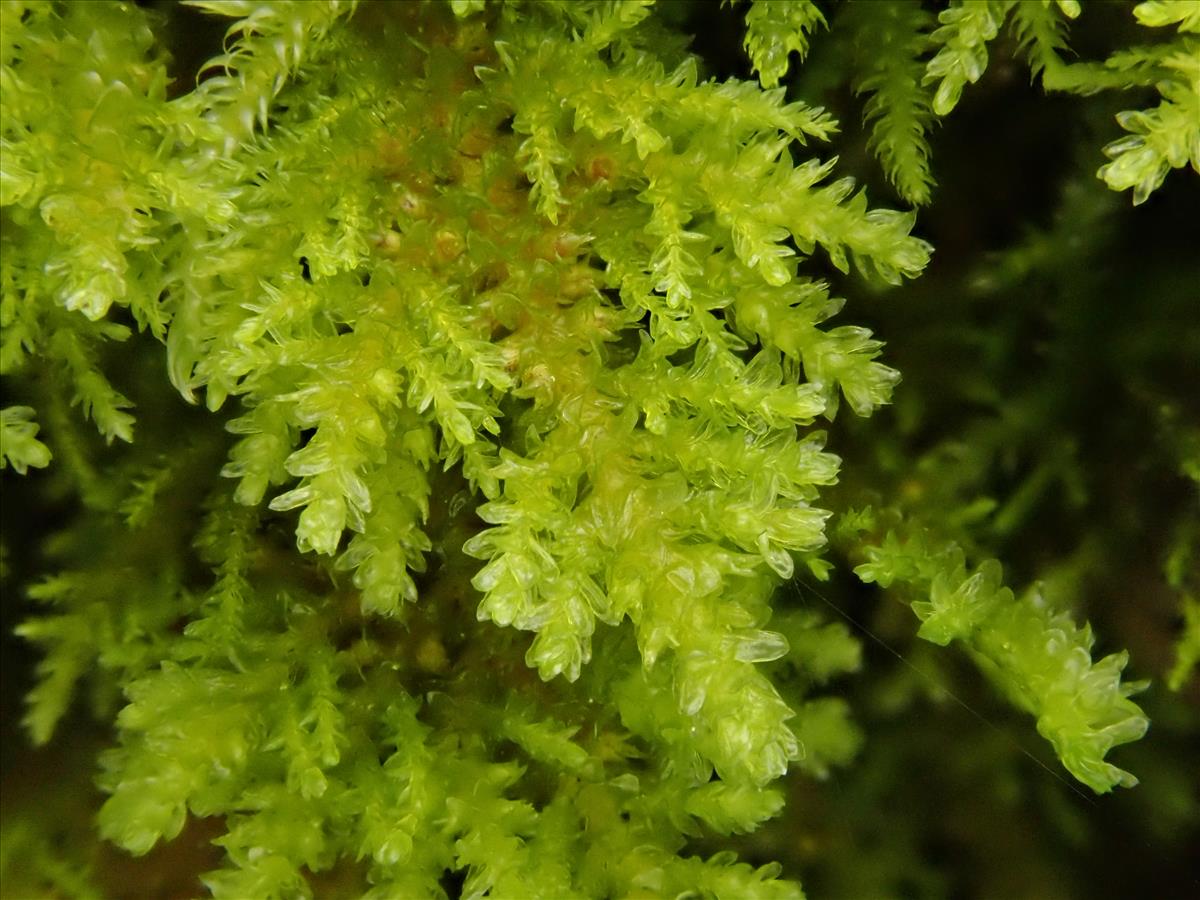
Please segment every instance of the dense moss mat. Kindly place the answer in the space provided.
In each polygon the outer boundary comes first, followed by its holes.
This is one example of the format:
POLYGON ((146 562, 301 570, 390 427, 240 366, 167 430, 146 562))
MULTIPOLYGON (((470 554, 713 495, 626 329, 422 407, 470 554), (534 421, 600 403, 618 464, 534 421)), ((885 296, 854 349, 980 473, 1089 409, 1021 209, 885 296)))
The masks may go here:
POLYGON ((3 477, 0 893, 5 897, 444 897, 1181 898, 1197 895, 1200 608, 1200 178, 1200 1, 1078 4, 1074 0, 643 2, 53 2, 0 2, 0 370, 3 477))

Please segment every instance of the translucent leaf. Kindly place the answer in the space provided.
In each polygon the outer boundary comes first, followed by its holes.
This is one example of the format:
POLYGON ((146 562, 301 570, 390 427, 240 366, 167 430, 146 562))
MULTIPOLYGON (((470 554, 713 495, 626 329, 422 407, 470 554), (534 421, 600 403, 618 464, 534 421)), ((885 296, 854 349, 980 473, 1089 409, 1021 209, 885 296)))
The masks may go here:
POLYGON ((31 407, 11 406, 0 410, 0 470, 10 465, 20 474, 24 475, 29 467, 45 468, 51 460, 51 451, 36 436, 40 427, 34 420, 35 411, 31 407))
POLYGON ((787 655, 790 648, 786 639, 781 633, 760 631, 739 640, 737 644, 736 657, 743 662, 755 663, 768 662, 775 660, 787 655))

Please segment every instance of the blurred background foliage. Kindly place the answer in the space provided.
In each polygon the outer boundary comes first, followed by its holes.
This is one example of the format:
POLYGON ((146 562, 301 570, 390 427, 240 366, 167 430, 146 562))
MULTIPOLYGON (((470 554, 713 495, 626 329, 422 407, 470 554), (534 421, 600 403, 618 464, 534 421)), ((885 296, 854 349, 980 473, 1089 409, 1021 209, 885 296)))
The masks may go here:
MULTIPOLYGON (((1029 721, 1005 706, 968 661, 914 639, 909 611, 844 576, 827 585, 795 584, 788 602, 852 617, 865 646, 862 672, 845 682, 865 738, 858 759, 824 783, 796 782, 785 819, 752 839, 771 843, 764 856, 788 859, 810 897, 1115 898, 1138 896, 1181 898, 1200 896, 1200 683, 1194 671, 1169 689, 1183 627, 1183 601, 1200 583, 1200 250, 1200 178, 1187 169, 1170 175, 1161 190, 1136 209, 1097 178, 1102 146, 1119 135, 1114 118, 1129 98, 1054 96, 1035 86, 1010 34, 993 43, 988 71, 931 135, 934 195, 918 219, 918 232, 937 248, 925 276, 900 290, 878 292, 833 270, 826 274, 859 318, 888 343, 884 359, 904 374, 892 405, 866 420, 842 416, 831 442, 847 456, 840 490, 847 498, 883 498, 951 533, 972 555, 998 557, 1014 590, 1036 583, 1047 601, 1089 620, 1098 636, 1097 657, 1126 647, 1132 655, 1127 677, 1152 680, 1139 700, 1153 723, 1146 737, 1114 755, 1142 781, 1136 788, 1096 798, 1068 781, 1029 721)), ((844 126, 835 144, 840 160, 877 198, 896 197, 868 152, 860 102, 846 86, 823 85, 821 39, 790 91, 828 107, 844 126)), ((1134 38, 1130 3, 1090 3, 1071 29, 1071 46, 1082 58, 1099 58, 1134 38)))

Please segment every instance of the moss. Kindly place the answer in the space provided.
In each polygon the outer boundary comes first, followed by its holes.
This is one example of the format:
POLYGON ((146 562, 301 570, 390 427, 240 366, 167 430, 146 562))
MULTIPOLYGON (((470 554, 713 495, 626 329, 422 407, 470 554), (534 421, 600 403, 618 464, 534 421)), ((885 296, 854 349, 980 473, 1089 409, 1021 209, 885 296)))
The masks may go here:
POLYGON ((1170 172, 1197 161, 1194 3, 1140 3, 1104 61, 1066 61, 1078 3, 749 3, 722 10, 640 2, 195 2, 179 7, 7 0, 2 19, 0 370, 4 377, 5 627, 39 653, 4 689, 24 696, 31 792, 5 803, 5 890, 57 896, 196 894, 224 897, 635 896, 799 897, 802 879, 816 896, 1021 894, 1022 870, 1053 887, 1079 876, 1072 852, 1110 832, 1081 811, 1071 777, 1098 794, 1147 778, 1181 834, 1197 822, 1176 749, 1197 729, 1187 681, 1195 653, 1194 581, 1186 572, 1197 517, 1176 488, 1196 467, 1185 368, 1199 353, 1174 202, 1195 185, 1170 172), (1041 84, 1019 95, 1038 189, 1012 200, 1022 174, 967 132, 930 138, 941 119, 986 123, 1020 65, 1041 84), (691 33, 717 21, 742 27, 744 59, 728 59, 688 52, 691 33), (195 48, 186 38, 198 13, 229 24, 221 46, 195 48), (1180 601, 1188 620, 1173 669, 1169 629, 1147 625, 1180 601), (1149 719, 1131 696, 1143 689, 1163 731, 1111 762, 1112 750, 1142 738, 1149 719), (1112 249, 1137 230, 1149 251, 1107 272, 1112 249), (1161 599, 1121 618, 1113 594, 1156 590, 1161 599), (1153 290, 1157 300, 1119 316, 1103 287, 1111 276, 1125 305, 1153 290), (1030 819, 1045 844, 1002 837, 1000 825, 1030 819), (1161 560, 1139 549, 1145 532, 1171 541, 1161 560), (1031 723, 1059 761, 1029 752, 1031 723), (901 812, 949 808, 939 826, 901 812), (986 723, 947 720, 948 699, 986 723), (74 780, 52 786, 67 746, 74 780), (956 193, 938 196, 943 156, 956 193), (974 183, 1001 208, 975 210, 974 183), (987 221, 1013 223, 992 247, 987 221), (969 825, 990 806, 998 827, 969 825))

